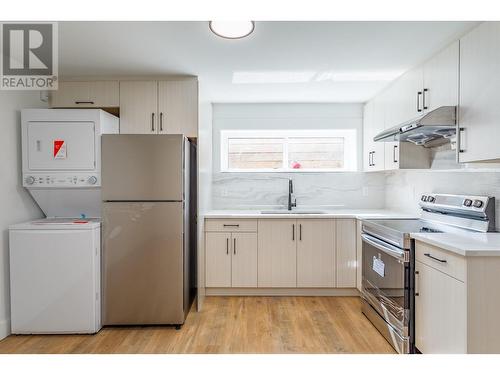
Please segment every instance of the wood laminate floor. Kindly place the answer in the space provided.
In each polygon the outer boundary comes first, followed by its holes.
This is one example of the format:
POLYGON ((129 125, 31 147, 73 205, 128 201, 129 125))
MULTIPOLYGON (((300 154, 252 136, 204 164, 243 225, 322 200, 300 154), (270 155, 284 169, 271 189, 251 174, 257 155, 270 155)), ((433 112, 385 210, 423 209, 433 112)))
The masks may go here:
POLYGON ((0 353, 200 353, 394 353, 392 348, 360 311, 361 300, 357 297, 207 297, 202 312, 198 312, 193 308, 181 330, 177 331, 171 327, 145 327, 105 328, 95 335, 11 335, 0 342, 0 353))

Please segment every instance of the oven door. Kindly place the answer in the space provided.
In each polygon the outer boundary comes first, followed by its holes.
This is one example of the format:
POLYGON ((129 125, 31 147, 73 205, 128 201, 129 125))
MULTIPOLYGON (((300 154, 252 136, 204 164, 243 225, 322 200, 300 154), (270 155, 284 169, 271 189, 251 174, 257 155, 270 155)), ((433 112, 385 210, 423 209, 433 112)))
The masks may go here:
POLYGON ((368 234, 362 233, 362 296, 395 331, 402 337, 408 337, 409 333, 410 301, 410 290, 409 279, 410 271, 409 252, 385 242, 368 234))

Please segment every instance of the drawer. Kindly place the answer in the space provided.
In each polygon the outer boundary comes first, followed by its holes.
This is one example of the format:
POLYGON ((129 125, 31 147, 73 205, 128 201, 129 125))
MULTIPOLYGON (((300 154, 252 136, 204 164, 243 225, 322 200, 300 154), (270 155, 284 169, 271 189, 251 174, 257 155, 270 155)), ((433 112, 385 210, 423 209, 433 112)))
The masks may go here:
POLYGON ((431 267, 457 279, 465 282, 466 274, 466 261, 465 257, 458 255, 431 245, 416 241, 416 260, 431 267))
POLYGON ((205 226, 205 231, 208 232, 257 232, 257 219, 206 219, 205 226))

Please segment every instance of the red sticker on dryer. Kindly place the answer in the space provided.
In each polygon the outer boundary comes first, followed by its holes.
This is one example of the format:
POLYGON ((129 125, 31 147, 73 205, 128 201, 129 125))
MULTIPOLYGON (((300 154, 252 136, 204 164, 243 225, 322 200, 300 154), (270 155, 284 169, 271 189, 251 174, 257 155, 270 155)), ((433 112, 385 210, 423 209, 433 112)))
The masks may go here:
POLYGON ((54 140, 53 151, 54 160, 55 159, 65 159, 66 157, 66 144, 64 140, 54 140))

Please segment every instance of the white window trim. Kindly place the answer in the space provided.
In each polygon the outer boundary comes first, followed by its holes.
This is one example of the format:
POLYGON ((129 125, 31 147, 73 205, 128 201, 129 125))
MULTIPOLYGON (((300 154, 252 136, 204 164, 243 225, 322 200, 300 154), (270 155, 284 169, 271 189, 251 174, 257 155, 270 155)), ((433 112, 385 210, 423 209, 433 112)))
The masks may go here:
MULTIPOLYGON (((327 130, 221 130, 220 157, 221 167, 221 172, 238 173, 295 173, 342 172, 356 172, 358 155, 357 148, 357 129, 329 129, 327 130), (282 138, 305 137, 315 138, 322 137, 344 137, 344 167, 332 169, 294 169, 290 168, 270 169, 240 169, 228 167, 228 139, 237 137, 252 138, 282 138)), ((284 142, 284 157, 283 164, 288 166, 288 143, 284 142)))

